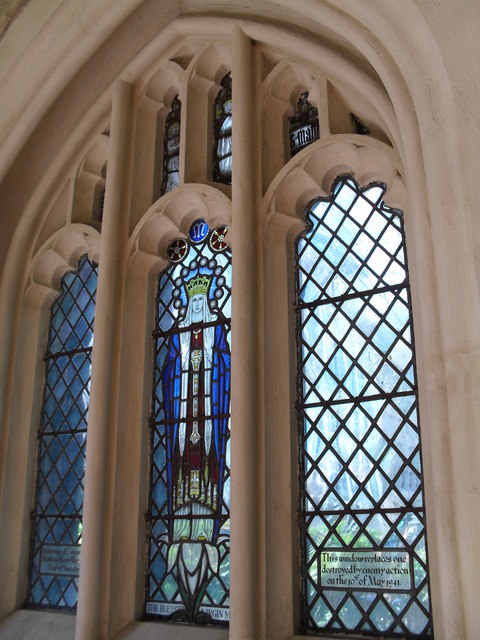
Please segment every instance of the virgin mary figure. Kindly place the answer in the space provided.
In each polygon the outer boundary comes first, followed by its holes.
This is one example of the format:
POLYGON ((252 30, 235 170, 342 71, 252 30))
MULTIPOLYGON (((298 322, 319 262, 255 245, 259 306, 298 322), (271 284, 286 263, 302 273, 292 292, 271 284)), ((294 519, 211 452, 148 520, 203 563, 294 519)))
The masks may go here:
POLYGON ((184 284, 187 301, 186 312, 170 336, 167 353, 162 373, 162 379, 167 435, 168 500, 170 517, 169 544, 180 542, 197 542, 215 544, 220 531, 226 456, 226 449, 230 399, 230 353, 224 318, 209 309, 209 292, 212 281, 212 274, 198 272, 184 284))

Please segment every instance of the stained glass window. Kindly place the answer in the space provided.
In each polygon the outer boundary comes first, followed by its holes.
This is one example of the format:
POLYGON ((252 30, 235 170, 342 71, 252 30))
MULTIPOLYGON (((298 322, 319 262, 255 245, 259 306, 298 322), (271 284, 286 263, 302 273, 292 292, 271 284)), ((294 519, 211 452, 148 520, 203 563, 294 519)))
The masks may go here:
POLYGON ((222 182, 226 184, 231 184, 232 164, 232 85, 231 74, 229 71, 220 82, 222 87, 217 96, 214 105, 214 142, 213 165, 213 179, 218 182, 222 182))
POLYGON ((204 220, 197 220, 191 227, 188 239, 180 238, 170 244, 168 250, 171 263, 159 276, 156 303, 156 321, 154 333, 154 370, 151 428, 148 562, 145 615, 193 623, 227 623, 229 618, 230 388, 231 252, 225 241, 227 227, 223 226, 210 230, 204 220))
POLYGON ((32 516, 32 527, 29 589, 27 602, 30 606, 75 609, 77 601, 80 551, 82 536, 82 515, 88 407, 89 403, 91 360, 97 279, 97 265, 84 256, 80 261, 77 270, 64 275, 60 294, 51 307, 48 342, 45 363, 46 372, 39 434, 36 494, 32 516))
POLYGON ((403 220, 401 212, 387 208, 382 199, 385 187, 373 184, 362 191, 350 177, 336 182, 332 198, 318 202, 307 211, 308 229, 296 241, 296 294, 298 357, 298 410, 300 453, 301 500, 300 515, 302 566, 302 622, 304 630, 405 638, 433 638, 427 566, 427 554, 413 331, 403 220))
POLYGON ((290 153, 292 157, 304 148, 319 139, 319 131, 318 110, 308 100, 308 92, 305 92, 300 95, 294 115, 289 120, 289 131, 290 153))
POLYGON ((164 134, 163 163, 163 178, 161 194, 164 194, 176 188, 179 183, 179 160, 180 136, 181 102, 176 95, 172 102, 171 109, 166 118, 164 134))

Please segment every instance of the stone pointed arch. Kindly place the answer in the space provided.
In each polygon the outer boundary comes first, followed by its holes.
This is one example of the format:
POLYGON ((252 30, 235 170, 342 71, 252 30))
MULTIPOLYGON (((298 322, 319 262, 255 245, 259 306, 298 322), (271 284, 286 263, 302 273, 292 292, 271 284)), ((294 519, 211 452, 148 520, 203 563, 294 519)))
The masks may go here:
POLYGON ((61 232, 52 238, 33 258, 30 277, 31 286, 38 285, 49 288, 54 291, 58 290, 62 278, 68 271, 76 269, 79 258, 87 253, 91 260, 98 261, 99 257, 100 241, 99 235, 94 230, 79 225, 79 228, 72 227, 70 230, 61 232))
MULTIPOLYGON (((343 174, 352 175, 363 186, 372 182, 384 182, 387 186, 386 198, 389 204, 406 209, 408 204, 405 187, 399 173, 400 161, 391 148, 375 140, 352 135, 331 137, 313 143, 289 161, 276 176, 263 199, 261 218, 264 224, 263 253, 263 306, 265 317, 265 402, 269 409, 265 417, 265 448, 271 455, 265 457, 266 492, 270 499, 266 507, 266 531, 271 540, 269 550, 269 595, 274 602, 285 597, 294 597, 293 587, 298 579, 295 568, 284 566, 279 560, 288 549, 296 557, 298 542, 287 527, 278 526, 278 512, 270 505, 286 501, 293 514, 298 507, 296 496, 292 495, 291 480, 278 473, 278 468, 288 467, 298 454, 295 443, 290 449, 279 446, 279 442, 292 442, 296 421, 291 409, 295 404, 297 386, 296 367, 294 303, 294 240, 305 228, 305 210, 312 200, 328 196, 335 178, 343 174)), ((275 613, 277 629, 292 623, 283 610, 276 608, 275 613)))
POLYGON ((15 368, 9 374, 12 403, 9 413, 4 414, 3 444, 6 448, 8 463, 3 470, 2 487, 4 499, 1 503, 2 519, 8 517, 10 532, 6 537, 0 533, 6 553, 1 559, 2 569, 9 572, 10 580, 18 585, 18 589, 11 592, 15 607, 22 606, 26 588, 29 536, 24 533, 30 530, 29 514, 33 500, 33 491, 35 483, 36 437, 41 409, 44 372, 44 357, 47 340, 50 305, 58 294, 63 276, 68 272, 77 269, 79 260, 86 253, 91 260, 97 261, 99 256, 99 233, 87 225, 72 225, 54 234, 36 253, 26 266, 27 273, 15 336, 15 368), (23 506, 10 511, 12 502, 23 506))
POLYGON ((166 260, 166 249, 171 240, 178 237, 187 235, 192 222, 198 218, 204 218, 210 227, 222 224, 231 224, 231 202, 224 194, 213 187, 206 185, 196 185, 188 184, 180 187, 164 196, 152 205, 137 224, 131 236, 130 243, 130 254, 131 260, 138 253, 142 253, 151 257, 156 263, 159 259, 166 260))
POLYGON ((387 187, 385 202, 390 206, 405 210, 408 204, 405 186, 399 171, 400 165, 399 159, 389 147, 374 140, 366 140, 359 136, 340 136, 315 143, 301 152, 280 171, 266 193, 264 201, 267 228, 277 214, 295 219, 302 219, 309 202, 316 197, 327 197, 334 181, 340 174, 348 174, 354 176, 359 185, 363 187, 373 182, 383 182, 387 187))
MULTIPOLYGON (((132 214, 133 225, 153 201, 157 200, 160 194, 163 175, 164 132, 166 119, 171 109, 173 99, 177 96, 183 107, 185 106, 186 88, 186 72, 180 65, 168 59, 151 72, 141 89, 136 121, 136 127, 135 144, 138 151, 138 159, 134 167, 134 181, 138 197, 134 199, 132 214)), ((181 122, 180 147, 180 181, 183 181, 183 171, 185 152, 185 136, 181 134, 184 128, 181 122)))
MULTIPOLYGON (((288 135, 288 117, 292 116, 299 96, 304 92, 308 92, 310 102, 321 110, 323 116, 320 84, 325 85, 323 77, 315 78, 307 67, 289 60, 282 60, 268 74, 262 83, 261 89, 262 127, 262 182, 264 191, 281 168, 289 158, 290 154, 288 135)), ((319 131, 323 132, 326 124, 326 119, 322 118, 319 131)))

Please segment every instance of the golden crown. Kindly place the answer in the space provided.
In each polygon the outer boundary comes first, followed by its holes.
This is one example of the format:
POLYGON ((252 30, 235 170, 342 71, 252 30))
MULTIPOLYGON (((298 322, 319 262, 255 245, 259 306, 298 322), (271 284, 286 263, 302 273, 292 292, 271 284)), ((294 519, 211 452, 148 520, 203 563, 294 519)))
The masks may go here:
POLYGON ((187 294, 189 298, 199 294, 207 294, 210 283, 210 277, 205 275, 198 275, 195 277, 190 279, 186 284, 186 288, 187 294))

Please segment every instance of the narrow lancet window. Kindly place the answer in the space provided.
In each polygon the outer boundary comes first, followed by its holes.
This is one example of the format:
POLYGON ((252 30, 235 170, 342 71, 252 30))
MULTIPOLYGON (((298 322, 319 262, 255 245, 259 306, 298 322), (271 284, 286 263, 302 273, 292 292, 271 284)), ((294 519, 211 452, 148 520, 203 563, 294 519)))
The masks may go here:
POLYGON ((231 252, 225 241, 226 225, 210 230, 204 220, 197 220, 191 227, 188 239, 180 238, 173 241, 167 249, 171 263, 159 276, 156 303, 156 321, 154 333, 154 371, 151 428, 148 562, 145 615, 193 623, 227 624, 229 619, 229 567, 230 441, 230 370, 231 252))
POLYGON ((289 124, 289 131, 290 153, 291 157, 312 143, 319 139, 319 129, 318 110, 308 100, 308 92, 305 92, 300 95, 294 115, 288 120, 289 124))
POLYGON ((227 73, 221 81, 222 88, 216 98, 214 105, 214 141, 213 164, 213 177, 214 181, 231 184, 232 170, 232 85, 231 74, 227 73))
POLYGON ((300 517, 302 569, 302 628, 318 632, 421 639, 433 637, 428 578, 424 502, 413 331, 403 218, 401 212, 389 208, 383 203, 384 185, 373 185, 361 190, 351 178, 338 179, 330 199, 319 201, 307 211, 308 229, 296 241, 296 294, 298 362, 298 413, 300 452, 300 517))
POLYGON ((181 102, 176 95, 172 102, 171 109, 166 118, 164 133, 163 154, 163 178, 161 191, 161 195, 173 190, 179 185, 179 162, 180 140, 180 132, 181 102))
POLYGON ((28 606, 74 610, 77 605, 79 565, 82 536, 82 518, 88 407, 89 403, 91 360, 97 279, 97 265, 84 256, 80 261, 77 271, 67 273, 63 278, 61 292, 51 307, 48 342, 45 363, 46 373, 40 426, 38 434, 39 445, 35 502, 31 517, 32 524, 29 589, 27 599, 28 606))

